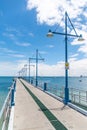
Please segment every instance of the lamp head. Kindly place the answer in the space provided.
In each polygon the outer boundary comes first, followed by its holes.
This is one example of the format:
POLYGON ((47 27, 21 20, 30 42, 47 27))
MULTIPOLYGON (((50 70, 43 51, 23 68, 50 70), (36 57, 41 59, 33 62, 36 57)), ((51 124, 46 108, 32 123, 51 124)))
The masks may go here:
POLYGON ((49 30, 48 34, 47 32, 47 37, 53 37, 53 34, 51 30, 49 30))
POLYGON ((84 41, 84 37, 83 39, 82 35, 81 33, 78 39, 78 41, 84 41))

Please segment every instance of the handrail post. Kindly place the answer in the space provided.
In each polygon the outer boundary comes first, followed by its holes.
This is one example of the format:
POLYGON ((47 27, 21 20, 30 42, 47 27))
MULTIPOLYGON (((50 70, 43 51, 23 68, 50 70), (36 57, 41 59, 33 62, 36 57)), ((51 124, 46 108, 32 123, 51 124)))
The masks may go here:
POLYGON ((16 79, 14 77, 13 82, 13 86, 15 92, 16 90, 16 79))
POLYGON ((15 86, 16 82, 14 82, 14 83, 11 89, 12 89, 11 92, 11 106, 14 106, 15 104, 14 99, 14 95, 16 84, 15 86))
POLYGON ((87 101, 87 90, 86 92, 86 103, 87 101))
POLYGON ((44 83, 44 91, 48 90, 47 89, 47 83, 44 83))
POLYGON ((31 84, 33 84, 33 79, 31 79, 31 84))

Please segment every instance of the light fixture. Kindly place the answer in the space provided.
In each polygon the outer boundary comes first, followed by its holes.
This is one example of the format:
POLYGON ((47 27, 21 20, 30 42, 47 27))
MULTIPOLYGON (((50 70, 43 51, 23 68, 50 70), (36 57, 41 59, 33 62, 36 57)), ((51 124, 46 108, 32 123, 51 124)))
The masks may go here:
POLYGON ((84 37, 83 39, 82 35, 81 33, 78 39, 78 41, 84 41, 84 37))
POLYGON ((47 32, 47 37, 53 37, 53 34, 51 30, 49 30, 48 34, 47 32))
POLYGON ((52 32, 50 29, 47 35, 47 37, 53 37, 53 34, 55 34, 64 35, 65 37, 65 87, 64 91, 65 89, 64 93, 65 91, 64 103, 65 105, 68 104, 69 100, 70 102, 69 97, 69 93, 68 80, 68 71, 69 67, 68 58, 68 44, 67 40, 68 42, 68 37, 78 37, 78 41, 83 41, 84 40, 81 34, 79 36, 77 33, 68 15, 66 11, 65 14, 65 32, 63 33, 54 31, 52 32), (68 29, 67 24, 68 24, 68 20, 69 21, 75 33, 76 34, 71 34, 67 33, 68 29))

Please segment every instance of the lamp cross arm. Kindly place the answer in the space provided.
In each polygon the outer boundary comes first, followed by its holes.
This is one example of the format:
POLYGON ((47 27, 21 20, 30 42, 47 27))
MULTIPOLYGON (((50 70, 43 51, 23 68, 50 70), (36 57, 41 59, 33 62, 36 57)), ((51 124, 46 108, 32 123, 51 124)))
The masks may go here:
POLYGON ((43 60, 44 62, 44 58, 42 58, 40 59, 37 60, 43 60))
POLYGON ((34 66, 32 67, 36 66, 32 64, 33 65, 27 65, 30 66, 34 66))
POLYGON ((36 58, 29 58, 29 60, 36 60, 36 58))
MULTIPOLYGON (((36 58, 30 58, 30 60, 36 60, 36 58)), ((38 60, 44 60, 44 58, 38 58, 38 60)))
POLYGON ((54 34, 64 35, 76 37, 81 37, 81 35, 77 35, 65 33, 55 32, 51 32, 54 34))
POLYGON ((76 34, 70 34, 66 32, 67 33, 55 32, 53 30, 53 33, 50 29, 48 33, 47 32, 47 37, 53 37, 53 34, 63 35, 68 37, 69 36, 74 37, 78 37, 78 41, 84 41, 84 39, 81 34, 79 36, 76 32, 76 34))

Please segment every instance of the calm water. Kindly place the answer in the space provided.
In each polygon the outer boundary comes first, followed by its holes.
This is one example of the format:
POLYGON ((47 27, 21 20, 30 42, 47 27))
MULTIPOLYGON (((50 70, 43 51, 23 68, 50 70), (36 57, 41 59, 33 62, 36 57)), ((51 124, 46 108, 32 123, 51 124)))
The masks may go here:
MULTIPOLYGON (((69 89, 70 88, 74 88, 83 90, 87 91, 87 77, 69 77, 68 82, 69 89)), ((38 79, 39 83, 40 81, 45 82, 46 82, 48 86, 52 87, 56 86, 60 88, 63 87, 65 87, 65 78, 63 77, 39 77, 38 79)))
MULTIPOLYGON (((0 77, 0 110, 2 106, 9 91, 8 88, 11 87, 13 81, 13 77, 0 77)), ((38 81, 42 83, 46 82, 49 87, 53 87, 57 86, 57 88, 60 88, 65 86, 65 78, 63 77, 38 77, 38 81)), ((72 88, 77 88, 78 89, 87 91, 87 77, 81 77, 83 78, 77 77, 70 77, 69 80, 69 87, 72 88)), ((27 79, 28 81, 28 78, 27 79)))
POLYGON ((2 107, 7 95, 9 91, 9 89, 7 88, 11 87, 13 81, 13 77, 0 77, 0 110, 1 108, 2 107))

